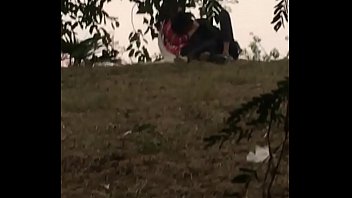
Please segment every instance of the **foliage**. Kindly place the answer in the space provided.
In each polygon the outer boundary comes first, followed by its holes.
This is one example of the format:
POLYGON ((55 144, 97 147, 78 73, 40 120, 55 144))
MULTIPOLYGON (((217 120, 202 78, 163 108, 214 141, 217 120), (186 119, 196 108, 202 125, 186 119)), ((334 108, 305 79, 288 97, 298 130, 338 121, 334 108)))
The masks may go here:
MULTIPOLYGON (((255 132, 266 130, 266 139, 269 149, 269 159, 266 163, 268 164, 264 178, 262 182, 263 190, 263 197, 271 198, 271 189, 283 156, 285 148, 287 144, 289 128, 288 121, 289 123, 288 104, 288 77, 283 81, 278 82, 278 88, 268 93, 262 94, 261 96, 252 98, 252 100, 243 104, 240 108, 236 109, 230 113, 230 117, 226 121, 226 127, 218 133, 205 138, 204 141, 207 143, 206 148, 213 146, 219 142, 219 150, 225 142, 234 139, 235 139, 238 144, 243 138, 250 140, 255 132), (281 143, 277 148, 273 148, 270 140, 273 124, 283 128, 284 138, 281 143), (274 154, 279 151, 281 151, 275 165, 274 154), (269 176, 269 172, 271 176, 270 180, 268 180, 269 176)), ((257 170, 245 168, 241 168, 240 171, 243 172, 232 180, 233 183, 244 183, 244 192, 247 192, 249 185, 254 179, 258 180, 257 170)))
POLYGON ((275 61, 276 60, 277 60, 280 55, 279 51, 277 51, 279 50, 275 48, 271 50, 270 53, 270 57, 273 57, 275 61))
POLYGON ((261 43, 261 39, 260 37, 255 35, 252 33, 250 33, 253 37, 252 43, 251 41, 249 45, 250 52, 246 49, 244 49, 242 55, 243 55, 245 59, 249 60, 258 61, 265 61, 267 62, 272 60, 276 60, 279 58, 280 54, 278 50, 279 49, 274 48, 271 50, 269 54, 267 54, 265 50, 262 46, 261 43), (261 52, 264 52, 264 55, 261 54, 261 52))
MULTIPOLYGON (((109 53, 114 53, 115 49, 109 47, 111 40, 111 35, 107 32, 103 26, 110 22, 111 27, 114 29, 120 25, 116 17, 112 17, 104 10, 104 6, 112 0, 61 0, 61 38, 66 43, 70 43, 73 45, 77 42, 76 37, 77 28, 81 28, 83 30, 89 30, 89 33, 95 37, 100 37, 103 45, 109 53)), ((138 8, 136 13, 147 15, 143 18, 143 22, 146 26, 145 31, 133 29, 132 37, 130 33, 130 44, 127 48, 130 56, 137 58, 138 62, 148 62, 153 61, 148 52, 147 47, 148 43, 144 36, 150 34, 151 38, 155 39, 158 35, 156 27, 157 20, 159 16, 160 10, 164 7, 172 7, 169 9, 174 9, 173 4, 176 0, 170 0, 166 1, 162 0, 129 0, 136 3, 138 8)), ((179 5, 184 8, 194 8, 198 5, 201 18, 206 18, 215 23, 219 23, 218 15, 221 8, 222 10, 221 2, 230 3, 238 3, 238 0, 178 0, 179 5)), ((274 8, 274 17, 271 23, 274 24, 275 31, 278 31, 288 20, 288 0, 280 0, 274 8)), ((135 14, 132 9, 131 15, 135 14)))
POLYGON ((110 46, 111 40, 111 36, 106 30, 103 26, 109 21, 113 29, 114 29, 120 25, 116 17, 111 17, 104 9, 104 5, 112 0, 61 0, 61 33, 62 51, 65 53, 69 53, 73 57, 77 57, 79 60, 88 56, 92 53, 87 53, 95 49, 96 45, 91 44, 90 41, 99 38, 102 46, 105 46, 106 50, 110 53, 114 51, 110 46), (76 33, 78 27, 84 30, 88 30, 92 37, 81 42, 77 42, 76 33), (73 55, 72 53, 72 48, 75 48, 73 55))
POLYGON ((147 49, 144 45, 142 47, 141 45, 142 41, 147 44, 149 43, 147 41, 143 36, 142 32, 139 28, 137 32, 131 32, 129 36, 129 39, 130 43, 126 50, 127 51, 129 51, 128 56, 137 58, 138 62, 148 62, 152 61, 152 60, 147 49))
MULTIPOLYGON (((288 89, 289 79, 288 77, 283 81, 278 82, 278 88, 270 92, 254 98, 248 102, 244 103, 241 107, 230 112, 230 116, 226 122, 227 127, 221 130, 218 134, 212 135, 204 139, 207 143, 206 147, 213 146, 217 143, 219 143, 219 150, 225 142, 234 139, 236 139, 237 144, 244 138, 250 140, 254 132, 257 132, 266 129, 266 139, 269 149, 269 159, 266 161, 267 167, 264 178, 262 181, 262 198, 271 198, 271 191, 281 163, 288 140, 289 130, 289 112, 288 89), (284 138, 281 143, 277 148, 273 149, 270 139, 272 131, 272 126, 276 123, 278 127, 282 127, 284 134, 284 138), (279 153, 276 163, 274 157, 277 152, 279 153), (269 178, 269 173, 271 177, 269 178)), ((259 181, 257 171, 249 168, 240 168, 241 173, 231 180, 234 183, 244 183, 243 193, 234 193, 239 196, 240 194, 246 197, 250 183, 255 180, 259 181)), ((277 31, 282 27, 284 27, 284 22, 288 20, 288 0, 282 0, 275 6, 274 17, 271 23, 274 24, 274 30, 277 31)), ((249 45, 254 55, 253 60, 260 60, 260 49, 259 49, 261 38, 253 36, 253 42, 249 45)), ((275 60, 279 57, 279 53, 277 49, 273 49, 268 56, 263 58, 265 60, 269 60, 271 55, 275 60)), ((249 58, 248 52, 246 55, 249 58)), ((289 54, 286 55, 287 59, 289 54)))
MULTIPOLYGON (((219 23, 219 11, 224 8, 219 4, 226 1, 223 0, 170 0, 166 1, 162 0, 129 0, 135 2, 138 9, 136 13, 139 14, 144 14, 147 16, 143 18, 143 22, 147 27, 143 34, 139 31, 133 30, 132 34, 139 34, 136 39, 131 41, 140 43, 139 45, 135 45, 131 43, 129 47, 129 55, 133 56, 138 58, 138 62, 148 62, 153 60, 143 51, 148 51, 146 47, 147 43, 143 36, 149 33, 152 39, 157 38, 158 34, 156 29, 159 15, 160 11, 165 8, 167 11, 175 10, 175 2, 177 1, 178 5, 184 9, 187 8, 195 8, 197 5, 199 8, 199 13, 201 18, 207 18, 211 22, 217 24, 219 23), (141 53, 137 53, 139 46, 143 45, 141 53), (138 49, 133 48, 134 47, 138 49)), ((282 27, 284 27, 285 22, 288 22, 288 0, 281 0, 274 8, 274 17, 271 23, 274 24, 274 30, 277 31, 282 27)), ((253 45, 250 49, 255 50, 255 55, 254 59, 260 59, 260 50, 253 45)), ((226 2, 227 3, 238 3, 237 0, 227 1, 226 2)), ((269 55, 266 55, 266 61, 269 57, 270 59, 269 55)), ((132 9, 132 16, 134 14, 132 9)), ((271 55, 277 55, 276 53, 271 55)), ((133 19, 132 22, 133 25, 133 19)))
POLYGON ((253 40, 249 45, 249 46, 253 53, 253 58, 252 60, 256 61, 260 61, 261 59, 261 48, 260 50, 261 46, 260 44, 261 40, 262 39, 257 36, 253 35, 253 40))
POLYGON ((284 27, 285 22, 288 22, 288 0, 281 0, 276 6, 275 4, 274 11, 274 17, 271 23, 272 24, 274 24, 274 30, 277 31, 282 27, 280 26, 284 27))
POLYGON ((100 37, 94 36, 96 37, 89 38, 82 41, 78 41, 77 39, 74 39, 73 42, 68 42, 63 39, 61 39, 61 51, 66 54, 70 54, 70 66, 71 64, 71 59, 74 58, 76 66, 80 64, 82 60, 86 60, 88 57, 93 55, 95 51, 96 50, 102 46, 100 37))

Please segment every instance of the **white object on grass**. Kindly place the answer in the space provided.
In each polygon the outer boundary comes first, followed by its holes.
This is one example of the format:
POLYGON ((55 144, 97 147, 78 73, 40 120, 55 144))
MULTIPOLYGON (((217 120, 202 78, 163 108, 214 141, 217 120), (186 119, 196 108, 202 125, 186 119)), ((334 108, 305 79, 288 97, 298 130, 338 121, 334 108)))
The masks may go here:
POLYGON ((268 155, 270 155, 268 146, 263 147, 257 146, 255 148, 255 152, 252 152, 252 151, 247 154, 246 160, 250 162, 258 163, 262 162, 270 156, 268 155))
POLYGON ((127 131, 122 135, 125 136, 131 134, 133 132, 130 130, 128 131, 127 131))

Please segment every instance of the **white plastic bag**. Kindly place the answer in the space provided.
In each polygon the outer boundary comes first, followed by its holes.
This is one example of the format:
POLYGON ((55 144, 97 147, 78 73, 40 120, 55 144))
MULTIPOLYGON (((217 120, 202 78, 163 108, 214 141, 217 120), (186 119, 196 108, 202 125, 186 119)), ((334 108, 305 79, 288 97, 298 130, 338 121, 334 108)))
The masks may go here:
POLYGON ((270 155, 268 146, 263 147, 257 146, 255 148, 255 152, 252 152, 252 151, 247 154, 246 160, 249 162, 259 163, 262 162, 268 158, 269 156, 270 155))

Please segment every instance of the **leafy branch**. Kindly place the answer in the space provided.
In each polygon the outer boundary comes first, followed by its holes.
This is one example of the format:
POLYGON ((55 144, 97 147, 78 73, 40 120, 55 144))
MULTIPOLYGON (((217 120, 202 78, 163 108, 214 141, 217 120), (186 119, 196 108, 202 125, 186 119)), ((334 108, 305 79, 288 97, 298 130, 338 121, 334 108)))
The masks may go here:
MULTIPOLYGON (((66 43, 62 46, 62 50, 65 54, 73 51, 69 49, 64 47, 71 46, 75 46, 79 43, 76 37, 76 33, 78 26, 83 30, 88 30, 94 39, 99 38, 102 45, 98 47, 100 47, 104 46, 110 52, 117 51, 113 49, 110 49, 112 40, 110 35, 103 26, 109 21, 113 29, 119 26, 118 18, 109 15, 104 9, 104 5, 109 2, 112 0, 61 0, 61 37, 62 43, 66 43)), ((78 58, 82 57, 86 57, 90 55, 89 51, 94 50, 92 49, 98 46, 95 45, 90 45, 92 47, 90 50, 88 47, 89 45, 79 45, 84 47, 76 47, 76 52, 83 55, 79 55, 70 54, 71 57, 78 56, 78 58), (82 49, 82 51, 77 51, 78 49, 82 49)))
MULTIPOLYGON (((271 190, 284 154, 288 139, 288 134, 289 130, 288 125, 289 120, 288 107, 288 83, 289 79, 288 76, 285 80, 278 82, 278 88, 268 93, 263 94, 241 105, 241 107, 231 112, 229 117, 226 122, 226 127, 218 133, 205 138, 203 139, 207 143, 206 148, 213 146, 218 143, 220 149, 227 140, 236 139, 236 143, 238 143, 244 138, 251 139, 254 131, 261 131, 266 128, 266 140, 269 150, 269 159, 267 162, 267 169, 262 183, 263 193, 263 198, 271 198, 271 190), (277 148, 273 148, 270 139, 274 122, 278 127, 283 125, 284 137, 281 143, 277 148), (274 154, 278 152, 281 151, 275 164, 274 162, 274 154), (271 176, 268 182, 269 172, 271 176)), ((248 169, 241 168, 240 171, 246 170, 247 173, 241 174, 235 177, 232 181, 234 183, 244 183, 244 193, 247 193, 251 181, 255 178, 259 180, 257 176, 257 170, 248 169), (248 175, 248 170, 250 170, 254 173, 248 175)))
POLYGON ((271 23, 271 24, 275 24, 274 26, 274 30, 277 31, 279 30, 282 25, 284 27, 285 22, 288 22, 288 0, 281 0, 276 6, 275 4, 274 11, 274 17, 271 23))

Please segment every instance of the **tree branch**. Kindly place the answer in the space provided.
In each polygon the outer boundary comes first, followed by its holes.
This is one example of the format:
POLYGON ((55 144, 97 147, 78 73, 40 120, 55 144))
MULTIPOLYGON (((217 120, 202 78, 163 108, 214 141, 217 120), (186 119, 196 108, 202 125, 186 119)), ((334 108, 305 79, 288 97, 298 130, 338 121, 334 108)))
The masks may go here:
POLYGON ((266 196, 266 193, 265 184, 268 177, 268 175, 270 171, 273 158, 273 156, 272 152, 270 139, 272 123, 273 121, 273 117, 274 111, 271 111, 269 124, 268 127, 266 139, 267 141, 269 152, 269 157, 268 166, 265 175, 263 183, 263 190, 262 194, 263 198, 267 197, 266 196))
POLYGON ((281 150, 278 161, 275 168, 270 181, 267 192, 268 192, 268 198, 271 198, 271 189, 275 179, 276 175, 277 175, 277 171, 279 167, 282 160, 282 159, 284 152, 287 140, 288 140, 288 136, 289 130, 288 126, 289 118, 288 120, 289 114, 289 105, 287 102, 287 108, 285 120, 285 124, 284 128, 285 134, 283 142, 281 149, 281 150))

